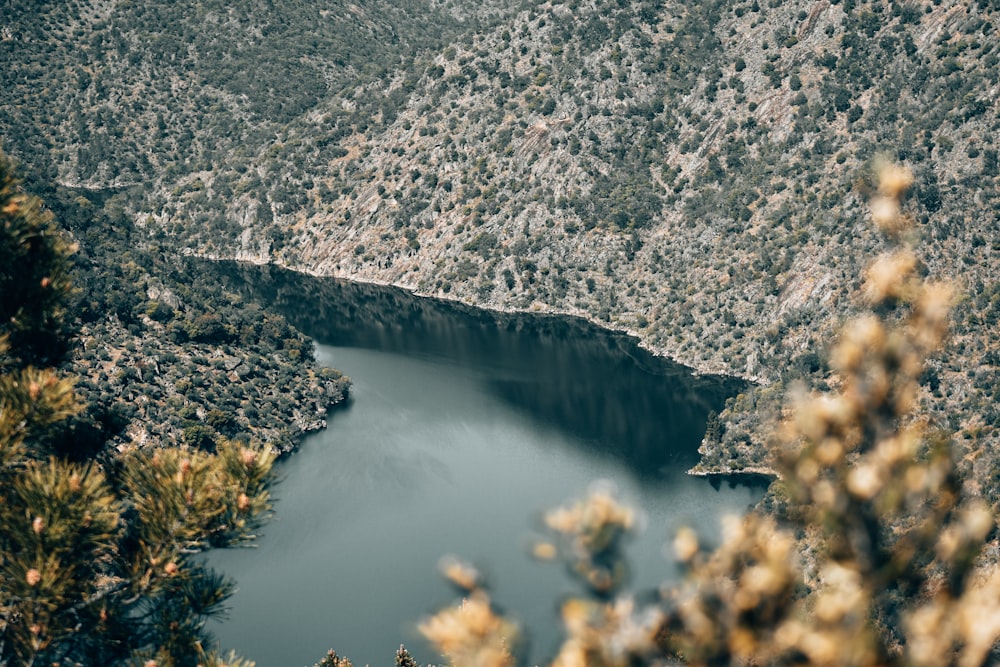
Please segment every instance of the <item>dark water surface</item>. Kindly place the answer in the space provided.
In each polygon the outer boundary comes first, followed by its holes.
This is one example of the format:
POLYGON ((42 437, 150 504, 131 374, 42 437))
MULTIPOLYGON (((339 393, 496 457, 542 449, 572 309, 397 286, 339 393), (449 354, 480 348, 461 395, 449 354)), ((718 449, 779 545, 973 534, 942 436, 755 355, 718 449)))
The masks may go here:
POLYGON ((454 597, 435 571, 439 558, 448 553, 473 561, 488 573, 496 601, 529 628, 532 660, 540 663, 553 654, 560 637, 556 610, 559 600, 578 589, 557 564, 539 564, 525 555, 541 511, 582 495, 595 480, 609 480, 645 514, 645 532, 631 544, 634 588, 647 590, 678 575, 661 549, 679 525, 693 525, 708 537, 717 534, 721 515, 742 512, 760 497, 761 489, 721 486, 683 474, 693 463, 708 413, 741 386, 723 378, 692 377, 687 369, 647 354, 629 338, 570 318, 495 314, 435 300, 417 299, 401 290, 312 278, 270 268, 224 265, 201 270, 219 271, 219 281, 278 311, 316 340, 318 361, 345 371, 354 380, 349 403, 331 413, 329 429, 306 438, 300 450, 279 466, 274 519, 265 525, 255 548, 211 552, 209 562, 239 583, 228 620, 211 626, 223 647, 235 649, 264 667, 312 666, 330 647, 359 665, 391 665, 395 649, 404 642, 420 662, 443 662, 416 636, 415 622, 454 597))

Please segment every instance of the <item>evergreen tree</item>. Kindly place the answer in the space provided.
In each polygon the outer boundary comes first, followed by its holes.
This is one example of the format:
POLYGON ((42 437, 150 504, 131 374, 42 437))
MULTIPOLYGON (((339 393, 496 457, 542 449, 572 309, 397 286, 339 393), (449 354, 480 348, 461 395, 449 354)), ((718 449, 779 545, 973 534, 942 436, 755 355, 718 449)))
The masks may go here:
POLYGON ((395 667, 418 667, 418 663, 416 661, 405 647, 405 646, 401 644, 395 655, 395 667))
POLYGON ((81 410, 71 381, 53 368, 68 343, 64 328, 72 246, 59 232, 39 199, 22 191, 9 159, 0 152, 0 664, 25 665, 62 663, 108 665, 142 662, 160 665, 239 665, 245 663, 232 656, 225 659, 206 650, 205 619, 219 612, 232 587, 223 577, 194 562, 191 556, 210 546, 231 544, 246 538, 268 506, 268 481, 274 455, 264 448, 222 440, 214 455, 177 446, 71 463, 59 457, 51 443, 66 421, 81 410))
POLYGON ((56 361, 62 349, 63 332, 64 300, 70 289, 69 270, 72 247, 54 226, 51 215, 38 198, 22 192, 11 161, 0 152, 0 281, 0 340, 6 340, 9 345, 4 353, 2 363, 19 367, 56 361))

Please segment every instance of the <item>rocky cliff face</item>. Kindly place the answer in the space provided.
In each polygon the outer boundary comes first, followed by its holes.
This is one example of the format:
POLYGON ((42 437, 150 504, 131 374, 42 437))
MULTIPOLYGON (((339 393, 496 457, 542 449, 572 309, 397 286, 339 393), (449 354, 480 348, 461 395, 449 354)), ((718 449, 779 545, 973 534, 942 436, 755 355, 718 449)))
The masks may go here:
MULTIPOLYGON (((140 183, 125 204, 151 237, 199 254, 273 262, 308 272, 389 283, 490 308, 568 312, 636 333, 649 348, 706 372, 730 373, 771 386, 798 375, 821 377, 823 352, 837 323, 853 310, 862 268, 882 247, 866 222, 870 164, 882 152, 913 167, 919 182, 907 205, 921 223, 921 251, 929 273, 956 279, 969 298, 956 316, 957 361, 943 364, 925 398, 976 438, 996 439, 994 343, 989 334, 1000 244, 997 137, 1000 115, 995 6, 986 2, 640 1, 571 0, 469 9, 455 3, 437 8, 451 17, 438 37, 404 10, 383 13, 352 5, 309 19, 305 5, 227 13, 204 2, 200 25, 187 18, 180 36, 150 8, 96 4, 62 28, 21 19, 4 33, 74 59, 73 43, 87 56, 70 68, 71 92, 38 91, 27 82, 38 66, 25 58, 11 76, 22 101, 2 130, 29 126, 23 109, 65 96, 65 107, 51 123, 30 119, 35 138, 16 138, 18 146, 46 145, 53 171, 65 181, 99 187, 140 183), (342 48, 345 34, 357 42, 354 50, 342 48)), ((720 467, 747 465, 754 421, 765 410, 754 393, 727 413, 720 467)), ((71 10, 52 8, 46 15, 52 23, 71 10)))

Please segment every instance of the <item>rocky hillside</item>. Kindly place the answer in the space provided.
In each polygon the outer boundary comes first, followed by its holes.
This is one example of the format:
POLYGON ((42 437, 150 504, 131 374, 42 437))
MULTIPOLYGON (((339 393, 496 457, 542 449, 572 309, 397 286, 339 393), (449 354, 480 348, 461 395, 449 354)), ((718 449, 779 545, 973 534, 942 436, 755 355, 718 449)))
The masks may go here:
POLYGON ((754 447, 755 423, 793 377, 823 384, 823 353, 837 324, 854 309, 863 268, 883 246, 866 221, 872 161, 882 154, 911 166, 918 180, 908 204, 923 230, 919 248, 929 274, 956 279, 966 297, 956 313, 954 350, 925 380, 928 409, 964 435, 971 465, 993 466, 972 455, 997 441, 998 355, 992 334, 1000 311, 1000 173, 997 140, 1000 117, 998 10, 994 2, 773 0, 575 0, 523 4, 438 2, 430 10, 397 3, 253 3, 229 10, 220 2, 135 3, 96 1, 26 4, 0 19, 6 98, 0 110, 0 131, 23 160, 67 185, 126 189, 127 208, 150 239, 187 252, 276 263, 315 273, 386 282, 491 308, 568 312, 634 332, 652 349, 703 371, 734 374, 768 386, 734 400, 705 445, 706 465, 713 470, 766 466, 754 447))

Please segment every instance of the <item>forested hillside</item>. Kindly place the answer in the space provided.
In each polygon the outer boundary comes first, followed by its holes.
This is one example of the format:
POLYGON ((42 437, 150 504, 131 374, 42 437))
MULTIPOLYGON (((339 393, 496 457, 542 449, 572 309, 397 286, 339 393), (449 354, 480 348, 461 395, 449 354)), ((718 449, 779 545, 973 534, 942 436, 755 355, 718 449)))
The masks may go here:
POLYGON ((882 152, 911 166, 917 178, 909 202, 921 225, 927 270, 959 279, 967 299, 956 312, 955 340, 963 367, 932 367, 926 384, 972 441, 995 442, 996 354, 990 334, 998 306, 998 61, 995 6, 989 2, 674 1, 438 4, 429 9, 397 4, 242 3, 8 2, 1 27, 5 102, 0 109, 0 134, 29 167, 72 187, 121 188, 123 205, 148 238, 174 250, 275 262, 313 272, 389 282, 490 307, 577 313, 637 333, 650 348, 704 371, 731 373, 772 386, 771 392, 747 394, 722 416, 719 447, 705 449, 709 467, 760 467, 760 454, 741 446, 755 439, 754 421, 788 378, 825 373, 819 361, 836 322, 857 307, 851 296, 864 262, 882 243, 863 225, 872 159, 882 152))
POLYGON ((301 434, 324 426, 326 411, 344 398, 349 381, 331 369, 318 369, 311 358, 311 341, 289 325, 280 315, 270 313, 188 270, 160 245, 144 243, 112 194, 52 187, 40 189, 48 210, 76 242, 72 260, 73 290, 68 296, 63 363, 79 376, 76 388, 86 409, 72 420, 74 457, 86 457, 113 445, 123 448, 184 444, 209 451, 225 438, 256 438, 282 453, 292 450, 301 434))
POLYGON ((33 156, 32 166, 54 173, 65 184, 99 189, 170 181, 197 171, 218 169, 247 151, 253 154, 287 123, 313 110, 319 102, 359 81, 383 76, 421 49, 440 45, 461 30, 471 14, 488 16, 496 12, 487 1, 454 8, 450 2, 437 7, 414 3, 331 3, 254 1, 235 5, 221 1, 139 3, 104 0, 62 2, 6 1, 0 24, 0 52, 6 65, 2 75, 6 92, 2 130, 19 153, 33 156))

